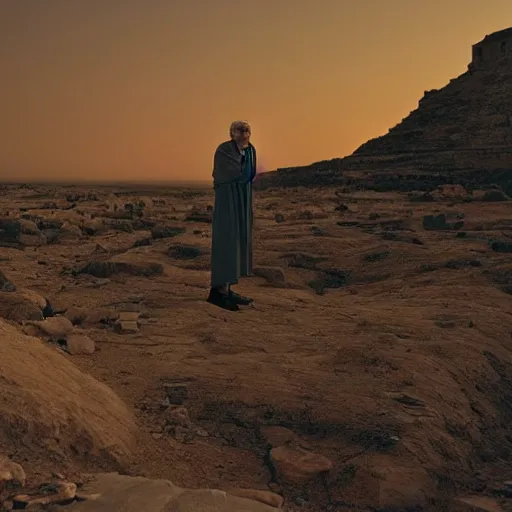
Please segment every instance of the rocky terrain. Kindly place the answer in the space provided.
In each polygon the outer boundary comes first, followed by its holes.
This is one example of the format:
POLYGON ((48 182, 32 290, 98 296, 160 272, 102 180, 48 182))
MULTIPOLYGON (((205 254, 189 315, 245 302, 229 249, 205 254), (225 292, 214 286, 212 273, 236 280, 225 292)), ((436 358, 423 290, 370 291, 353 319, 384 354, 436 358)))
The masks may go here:
POLYGON ((512 203, 502 190, 467 190, 460 186, 443 186, 426 193, 374 192, 340 187, 257 191, 255 195, 255 272, 235 289, 256 299, 253 305, 233 314, 205 303, 208 292, 212 191, 196 189, 9 186, 0 189, 0 510, 122 511, 321 511, 512 511, 512 301, 512 203))
POLYGON ((367 141, 350 156, 292 169, 283 169, 263 175, 258 186, 265 188, 273 186, 352 185, 381 191, 390 190, 424 190, 445 184, 458 184, 467 187, 499 185, 512 193, 512 55, 512 30, 508 29, 490 35, 474 47, 482 47, 487 60, 479 61, 474 58, 467 71, 441 89, 426 91, 417 108, 384 135, 367 141), (495 53, 493 45, 499 46, 495 53))

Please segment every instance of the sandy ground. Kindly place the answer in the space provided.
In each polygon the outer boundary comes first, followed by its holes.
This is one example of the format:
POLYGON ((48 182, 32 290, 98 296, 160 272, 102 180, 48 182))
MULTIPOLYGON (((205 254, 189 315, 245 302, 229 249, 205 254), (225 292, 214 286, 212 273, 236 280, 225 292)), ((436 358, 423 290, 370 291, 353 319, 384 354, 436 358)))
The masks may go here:
POLYGON ((434 202, 412 202, 402 195, 355 192, 347 196, 333 189, 269 190, 255 193, 254 276, 242 279, 235 290, 254 298, 254 304, 234 314, 207 304, 211 226, 207 206, 213 204, 212 190, 83 188, 71 187, 8 187, 1 192, 0 207, 5 219, 23 217, 56 225, 53 243, 38 244, 30 237, 19 247, 0 247, 1 271, 18 287, 32 290, 49 299, 55 311, 64 313, 96 343, 93 354, 71 355, 50 340, 44 342, 82 371, 110 387, 134 416, 136 445, 130 457, 114 464, 111 457, 88 458, 69 450, 56 454, 21 444, 14 434, 2 446, 35 480, 56 471, 77 478, 82 472, 115 469, 134 475, 167 479, 184 488, 247 488, 271 491, 284 496, 287 511, 369 510, 510 510, 503 483, 512 479, 512 300, 512 261, 510 253, 497 251, 493 241, 512 243, 512 202, 467 201, 463 193, 438 193, 434 202), (309 454, 314 468, 306 481, 300 481, 276 463, 277 446, 309 454), (423 229, 423 216, 445 213, 449 222, 464 222, 455 229, 423 229), (184 428, 169 427, 169 413, 182 404, 191 420, 184 428), (136 332, 123 332, 116 321, 119 311, 137 313, 136 332), (112 219, 140 201, 145 202, 139 217, 112 219), (453 499, 470 496, 490 500, 484 509, 453 499), (175 236, 155 237, 155 228, 171 227, 175 236), (81 272, 90 262, 96 276, 81 272), (203 215, 186 221, 192 209, 203 215), (331 463, 327 471, 319 468, 326 459, 331 463))

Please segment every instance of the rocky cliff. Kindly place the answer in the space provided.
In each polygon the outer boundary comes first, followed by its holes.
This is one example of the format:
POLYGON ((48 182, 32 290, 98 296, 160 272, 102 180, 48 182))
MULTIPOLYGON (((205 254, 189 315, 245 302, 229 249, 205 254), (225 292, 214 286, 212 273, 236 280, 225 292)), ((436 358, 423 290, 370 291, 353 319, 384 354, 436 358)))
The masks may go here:
POLYGON ((416 109, 384 135, 368 141, 346 158, 320 162, 302 168, 284 169, 263 176, 260 183, 262 187, 275 185, 290 186, 345 183, 349 174, 352 181, 358 178, 357 171, 372 171, 366 178, 379 182, 379 176, 401 176, 400 182, 405 183, 413 176, 411 187, 415 189, 418 181, 433 181, 434 185, 451 182, 484 182, 504 184, 512 180, 511 172, 512 166, 512 27, 487 36, 472 48, 472 59, 467 71, 439 90, 425 91, 416 109))

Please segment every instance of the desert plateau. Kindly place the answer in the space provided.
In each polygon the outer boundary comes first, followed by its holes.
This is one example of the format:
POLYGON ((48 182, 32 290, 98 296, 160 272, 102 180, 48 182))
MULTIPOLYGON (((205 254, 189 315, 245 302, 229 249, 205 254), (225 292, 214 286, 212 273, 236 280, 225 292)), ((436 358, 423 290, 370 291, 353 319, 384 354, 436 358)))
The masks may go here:
POLYGON ((488 34, 469 48, 469 43, 511 17, 510 1, 487 6, 468 0, 461 6, 415 2, 296 2, 293 9, 257 1, 233 10, 230 2, 122 2, 4 2, 0 7, 2 101, 0 168, 0 512, 17 510, 65 512, 512 512, 512 27, 488 34), (234 312, 217 306, 234 299, 228 288, 242 275, 234 290, 254 301, 234 312), (412 93, 418 106, 382 135, 367 139, 410 109, 412 93), (466 69, 440 89, 452 62, 466 69), (215 226, 214 279, 212 268, 212 218, 215 226))
POLYGON ((501 191, 467 191, 461 186, 443 186, 421 194, 335 188, 262 188, 255 192, 255 275, 242 280, 237 289, 255 298, 254 305, 234 313, 208 305, 212 189, 6 185, 1 190, 0 384, 0 474, 3 510, 30 508, 78 511, 268 511, 315 511, 510 510, 512 389, 512 267, 511 202, 501 191))

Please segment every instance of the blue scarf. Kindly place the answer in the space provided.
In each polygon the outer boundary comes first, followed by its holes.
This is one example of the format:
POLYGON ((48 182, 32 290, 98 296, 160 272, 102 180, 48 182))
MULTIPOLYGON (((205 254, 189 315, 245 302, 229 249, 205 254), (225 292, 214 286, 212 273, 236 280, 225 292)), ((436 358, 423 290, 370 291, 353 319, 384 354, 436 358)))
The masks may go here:
POLYGON ((256 168, 255 153, 254 149, 252 145, 243 150, 243 166, 244 174, 246 178, 248 183, 252 183, 253 180, 256 174, 256 168))

